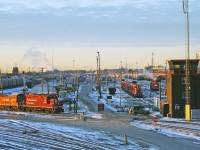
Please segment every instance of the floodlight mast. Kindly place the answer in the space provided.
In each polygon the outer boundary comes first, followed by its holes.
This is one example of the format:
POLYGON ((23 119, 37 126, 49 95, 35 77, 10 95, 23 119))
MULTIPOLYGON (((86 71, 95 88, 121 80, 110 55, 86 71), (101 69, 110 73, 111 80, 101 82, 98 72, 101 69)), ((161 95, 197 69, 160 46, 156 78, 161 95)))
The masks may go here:
POLYGON ((186 26, 185 43, 185 55, 186 59, 185 74, 185 90, 186 106, 186 117, 185 115, 186 120, 191 120, 190 113, 191 109, 190 111, 190 75, 189 77, 190 73, 190 65, 189 58, 190 60, 189 53, 189 17, 188 4, 188 0, 183 0, 183 11, 186 17, 186 26))

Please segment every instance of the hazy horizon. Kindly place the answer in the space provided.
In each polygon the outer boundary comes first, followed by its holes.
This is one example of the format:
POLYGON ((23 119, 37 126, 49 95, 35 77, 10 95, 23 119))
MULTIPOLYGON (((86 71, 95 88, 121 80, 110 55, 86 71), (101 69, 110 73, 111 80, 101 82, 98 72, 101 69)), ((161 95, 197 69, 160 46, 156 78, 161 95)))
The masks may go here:
MULTIPOLYGON (((73 69, 73 60, 75 60, 74 66, 78 69, 95 69, 96 65, 96 61, 97 51, 99 51, 101 56, 101 65, 103 69, 110 68, 118 68, 122 60, 123 65, 127 64, 135 67, 137 62, 139 67, 143 67, 151 64, 152 52, 154 53, 154 65, 164 65, 166 59, 185 59, 185 16, 183 12, 182 0, 114 0, 58 0, 5 0, 7 1, 0 0, 0 49, 1 53, 0 62, 0 67, 2 72, 11 71, 13 66, 17 66, 27 71, 28 68, 51 67, 52 61, 52 50, 53 52, 53 62, 55 67, 59 69, 73 69)), ((190 58, 195 58, 196 52, 200 51, 200 32, 198 28, 200 25, 199 13, 200 15, 200 1, 196 0, 189 0, 190 37, 190 58)))

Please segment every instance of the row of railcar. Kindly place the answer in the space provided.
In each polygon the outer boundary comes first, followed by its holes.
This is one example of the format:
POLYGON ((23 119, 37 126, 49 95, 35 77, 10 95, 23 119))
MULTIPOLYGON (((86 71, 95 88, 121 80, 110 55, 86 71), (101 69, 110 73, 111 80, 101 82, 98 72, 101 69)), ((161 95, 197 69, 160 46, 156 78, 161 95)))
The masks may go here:
POLYGON ((2 88, 5 89, 16 87, 23 86, 23 78, 19 77, 20 78, 5 78, 1 80, 0 85, 2 85, 2 88))
POLYGON ((0 98, 0 109, 7 110, 22 111, 26 111, 30 112, 33 111, 33 112, 37 111, 51 113, 57 113, 62 112, 64 111, 63 107, 63 103, 59 101, 57 95, 53 94, 26 94, 28 95, 22 94, 18 94, 9 96, 1 95, 0 98))
POLYGON ((122 81, 122 85, 121 86, 124 91, 128 93, 134 97, 139 98, 143 97, 142 92, 142 90, 140 86, 136 83, 124 81, 122 81))

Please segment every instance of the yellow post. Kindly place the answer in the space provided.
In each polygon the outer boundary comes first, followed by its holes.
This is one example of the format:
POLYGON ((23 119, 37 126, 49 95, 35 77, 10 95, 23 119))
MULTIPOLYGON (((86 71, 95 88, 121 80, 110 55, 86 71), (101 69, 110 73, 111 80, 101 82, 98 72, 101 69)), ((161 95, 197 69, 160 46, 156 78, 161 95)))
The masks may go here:
POLYGON ((185 119, 188 121, 192 120, 191 119, 191 111, 190 106, 191 105, 187 104, 185 106, 185 119))
POLYGON ((80 119, 84 118, 83 117, 83 114, 81 112, 80 114, 80 119))
POLYGON ((132 109, 129 109, 129 114, 132 114, 132 109))
POLYGON ((126 146, 127 144, 127 136, 125 132, 124 134, 124 140, 126 146))

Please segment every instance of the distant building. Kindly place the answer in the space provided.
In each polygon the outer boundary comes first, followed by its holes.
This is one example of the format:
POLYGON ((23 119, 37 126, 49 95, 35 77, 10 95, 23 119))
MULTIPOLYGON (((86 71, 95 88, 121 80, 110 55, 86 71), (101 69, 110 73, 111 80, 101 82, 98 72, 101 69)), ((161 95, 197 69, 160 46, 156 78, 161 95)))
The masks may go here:
POLYGON ((19 72, 18 67, 13 67, 13 69, 12 74, 15 75, 19 75, 19 72))

